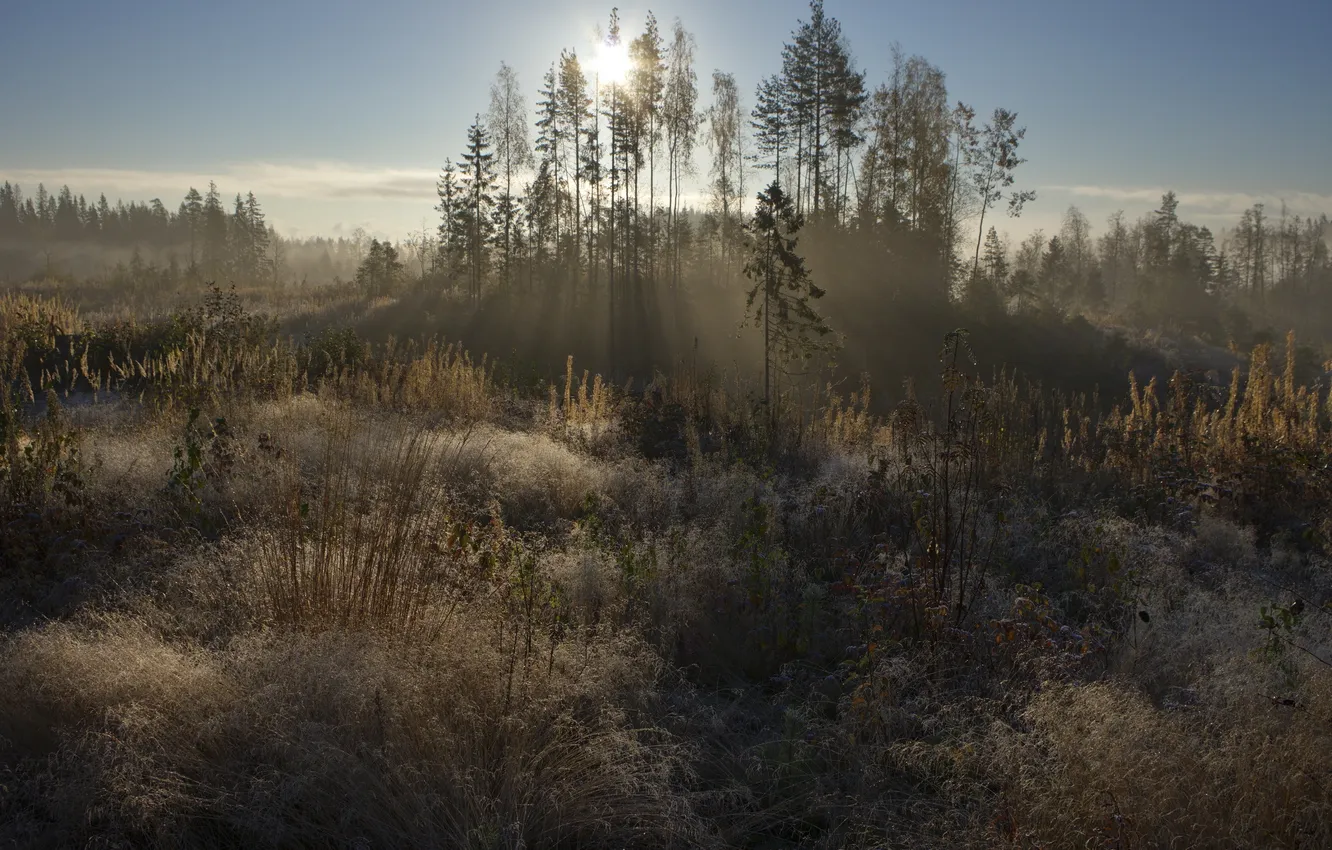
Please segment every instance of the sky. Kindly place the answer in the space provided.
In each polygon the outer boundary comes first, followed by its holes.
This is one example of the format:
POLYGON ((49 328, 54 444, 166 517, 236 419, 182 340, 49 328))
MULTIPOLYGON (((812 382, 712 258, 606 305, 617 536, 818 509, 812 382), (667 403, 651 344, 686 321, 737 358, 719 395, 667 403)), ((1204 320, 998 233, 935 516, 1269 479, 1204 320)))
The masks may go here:
MULTIPOLYGON (((160 198, 173 209, 189 188, 215 180, 225 197, 254 190, 278 231, 291 236, 346 235, 356 228, 391 239, 434 224, 434 182, 445 159, 461 153, 466 126, 488 106, 489 85, 502 60, 515 67, 532 104, 543 73, 566 47, 588 56, 615 0, 350 1, 340 0, 0 0, 0 31, 7 33, 0 68, 0 180, 17 181, 30 194, 38 184, 127 200, 160 198)), ((895 43, 944 70, 952 99, 970 103, 984 116, 1000 106, 1016 111, 1027 130, 1016 187, 1038 191, 1021 219, 996 222, 1016 239, 1038 227, 1053 233, 1069 204, 1079 205, 1099 233, 1108 214, 1123 208, 1130 220, 1155 208, 1166 188, 1178 192, 1182 217, 1220 230, 1257 200, 1301 214, 1332 213, 1332 3, 1327 0, 1101 0, 916 0, 826 0, 826 12, 839 19, 871 88, 886 77, 895 43)), ((639 32, 650 8, 667 35, 676 17, 697 37, 701 105, 707 106, 712 70, 734 72, 750 107, 757 80, 780 69, 781 47, 808 12, 808 0, 630 0, 619 5, 627 36, 639 32)))

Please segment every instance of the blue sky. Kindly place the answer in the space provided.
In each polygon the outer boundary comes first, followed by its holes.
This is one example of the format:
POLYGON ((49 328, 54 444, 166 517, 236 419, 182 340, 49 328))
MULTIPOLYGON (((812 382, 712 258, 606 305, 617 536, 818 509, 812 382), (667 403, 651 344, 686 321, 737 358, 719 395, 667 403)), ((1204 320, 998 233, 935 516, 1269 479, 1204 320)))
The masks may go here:
MULTIPOLYGON (((487 106, 489 83, 502 59, 516 68, 532 102, 542 73, 564 46, 590 52, 594 27, 606 21, 611 2, 344 0, 230 0, 2 0, 0 68, 0 179, 19 180, 29 192, 39 180, 89 194, 162 199, 174 208, 187 188, 215 179, 225 194, 255 190, 280 231, 302 234, 348 232, 356 226, 395 238, 432 220, 433 179, 444 159, 461 151, 465 126, 487 106)), ((987 113, 998 105, 1016 110, 1028 130, 1019 184, 1041 194, 1021 221, 1000 220, 1016 236, 1038 227, 1054 230, 1065 207, 1076 202, 1099 228, 1115 208, 1134 216, 1154 208, 1163 188, 1177 189, 1186 218, 1223 227, 1255 200, 1286 201, 1296 213, 1332 212, 1332 2, 1325 0, 1107 2, 826 0, 827 12, 840 19, 871 85, 884 77, 894 42, 930 60, 946 72, 951 95, 987 113)), ((676 16, 697 36, 701 88, 717 68, 735 73, 744 92, 779 66, 781 45, 809 8, 805 0, 676 0, 651 4, 634 1, 619 4, 625 26, 637 32, 651 7, 667 30, 676 16)))

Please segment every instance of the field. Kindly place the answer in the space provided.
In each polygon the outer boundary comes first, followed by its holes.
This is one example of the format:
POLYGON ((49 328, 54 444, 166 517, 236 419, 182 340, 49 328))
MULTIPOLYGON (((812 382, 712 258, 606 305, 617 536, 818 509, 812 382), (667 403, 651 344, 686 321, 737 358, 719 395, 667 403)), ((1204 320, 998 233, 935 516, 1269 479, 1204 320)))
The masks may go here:
POLYGON ((0 534, 0 841, 15 847, 1103 847, 1325 847, 1332 844, 1332 585, 1327 546, 1332 532, 1332 403, 1326 387, 1302 381, 1294 338, 1239 353, 1232 381, 1123 379, 1096 398, 1047 390, 1009 372, 975 368, 965 332, 937 339, 937 374, 888 407, 863 389, 814 387, 766 408, 743 379, 688 365, 637 383, 586 374, 572 356, 563 374, 518 368, 438 339, 369 338, 327 322, 326 305, 251 301, 216 288, 152 318, 109 307, 88 316, 51 293, 9 294, 1 303, 0 534), (303 337, 284 338, 269 315, 306 323, 303 337))

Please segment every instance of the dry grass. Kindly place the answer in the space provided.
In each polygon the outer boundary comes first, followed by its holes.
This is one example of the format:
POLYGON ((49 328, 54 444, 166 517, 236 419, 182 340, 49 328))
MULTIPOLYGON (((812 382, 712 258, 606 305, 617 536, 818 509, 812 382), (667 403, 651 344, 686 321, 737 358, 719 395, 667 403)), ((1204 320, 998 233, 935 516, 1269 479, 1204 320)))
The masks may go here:
POLYGON ((436 433, 414 430, 374 433, 354 427, 360 423, 344 420, 326 438, 316 479, 305 482, 298 473, 279 483, 275 517, 258 536, 257 573, 275 623, 316 629, 377 630, 389 634, 409 634, 424 627, 435 602, 466 590, 468 584, 487 570, 482 564, 495 556, 473 525, 453 518, 443 498, 450 461, 458 456, 466 437, 451 442, 436 433))
MULTIPOLYGON (((460 348, 429 342, 355 347, 301 360, 299 348, 239 341, 210 325, 184 335, 175 347, 118 367, 159 390, 157 406, 95 404, 72 411, 62 427, 81 457, 77 521, 40 526, 35 541, 75 538, 95 591, 0 640, 0 841, 24 846, 853 847, 1317 847, 1331 843, 1332 676, 1307 653, 1332 657, 1318 605, 1329 589, 1321 539, 1277 536, 1299 499, 1269 517, 1259 496, 1292 480, 1314 497, 1324 491, 1325 395, 1269 368, 1266 349, 1254 352, 1249 377, 1215 400, 1181 378, 1166 395, 1136 385, 1125 408, 1102 418, 1094 401, 1061 399, 1003 377, 993 388, 975 384, 975 416, 914 405, 885 425, 871 415, 867 387, 843 400, 831 385, 785 396, 775 432, 732 382, 691 374, 656 385, 639 401, 572 368, 547 397, 521 399, 460 348), (929 615, 912 584, 966 561, 975 568, 929 598, 963 603, 929 615), (1309 611, 1273 644, 1257 626, 1261 606, 1289 611, 1296 597, 1309 611), (992 559, 958 551, 962 538, 995 540, 992 559), (172 482, 194 450, 188 498, 172 482), (204 413, 190 426, 180 410, 198 405, 204 413)), ((0 309, 50 331, 50 305, 3 302, 0 309)), ((54 443, 28 422, 8 442, 21 447, 54 443)), ((39 503, 30 487, 13 500, 16 518, 39 503)))
MULTIPOLYGON (((1037 698, 1027 714, 1033 730, 1020 745, 1004 751, 1001 770, 1008 774, 1008 810, 1026 846, 1069 847, 1095 841, 1111 847, 1317 848, 1332 843, 1332 798, 1327 753, 1332 750, 1332 691, 1325 677, 1312 681, 1297 694, 1295 708, 1275 705, 1254 695, 1240 704, 1168 711, 1155 706, 1134 689, 1115 683, 1056 687, 1037 698)), ((1226 673, 1243 676, 1243 668, 1226 673)))
POLYGON ((438 847, 693 846, 699 837, 673 788, 681 765, 674 744, 635 723, 633 712, 649 695, 657 666, 631 643, 602 641, 554 653, 552 663, 527 670, 520 690, 510 690, 504 649, 488 640, 486 622, 473 619, 408 653, 365 634, 255 634, 218 651, 169 642, 131 621, 109 619, 90 626, 56 626, 9 641, 3 650, 0 725, 10 776, 3 817, 5 838, 31 846, 63 846, 95 840, 106 846, 433 846, 438 847))

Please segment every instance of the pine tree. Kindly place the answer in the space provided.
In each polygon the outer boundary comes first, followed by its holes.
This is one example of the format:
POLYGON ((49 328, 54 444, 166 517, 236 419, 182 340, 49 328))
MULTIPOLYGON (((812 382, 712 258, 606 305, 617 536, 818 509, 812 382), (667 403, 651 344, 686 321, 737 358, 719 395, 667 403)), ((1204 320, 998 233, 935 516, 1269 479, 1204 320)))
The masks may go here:
MULTIPOLYGON (((96 209, 100 228, 100 234, 104 242, 115 242, 118 234, 118 224, 113 210, 110 206, 105 195, 100 193, 96 209)), ((218 210, 221 210, 219 198, 218 200, 218 210)))
POLYGON ((756 164, 759 168, 773 171, 775 183, 782 184, 781 164, 783 154, 787 152, 789 143, 788 93, 780 78, 774 75, 766 78, 759 84, 756 93, 756 105, 752 111, 750 126, 754 131, 756 164))
POLYGON ((604 155, 600 129, 599 78, 593 84, 593 105, 590 118, 584 129, 584 137, 581 147, 581 158, 578 164, 580 178, 583 184, 589 187, 589 213, 587 217, 586 251, 589 265, 589 290, 595 292, 599 284, 600 257, 598 249, 600 240, 602 216, 602 186, 605 176, 602 163, 604 155))
POLYGON ((802 212, 807 207, 816 214, 823 212, 825 199, 831 189, 836 202, 837 178, 829 185, 828 177, 838 177, 842 153, 853 143, 855 121, 864 102, 864 76, 855 69, 838 21, 825 15, 823 0, 810 0, 810 21, 801 22, 783 53, 783 82, 788 94, 790 111, 798 125, 797 162, 797 209, 802 212), (799 171, 808 167, 811 198, 803 204, 799 171), (837 166, 829 175, 827 159, 830 146, 838 155, 837 166))
MULTIPOLYGON (((617 362, 619 352, 618 347, 619 299, 617 289, 619 285, 616 273, 617 247, 616 234, 618 229, 623 239, 624 226, 617 226, 617 192, 626 182, 624 178, 628 169, 620 167, 619 156, 626 147, 628 132, 622 88, 612 80, 609 86, 603 114, 606 118, 609 138, 609 179, 610 201, 607 213, 608 248, 607 255, 608 287, 608 346, 611 363, 617 362)), ((608 29, 603 45, 609 51, 614 51, 621 43, 618 8, 612 8, 608 29)))
POLYGON ((1047 305, 1054 305, 1062 301, 1068 286, 1068 260, 1064 245, 1059 236, 1055 236, 1050 239, 1041 262, 1039 278, 1042 296, 1047 305))
POLYGON ((820 351, 833 351, 832 329, 811 303, 826 294, 813 281, 803 259, 796 251, 802 221, 793 203, 775 181, 758 196, 756 209, 748 228, 752 239, 752 254, 743 272, 753 283, 747 294, 747 317, 754 326, 763 329, 764 371, 764 402, 772 417, 772 372, 783 363, 807 359, 820 351))
POLYGON ((234 201, 234 208, 229 223, 228 231, 230 251, 229 258, 230 271, 233 278, 239 277, 244 279, 252 278, 252 255, 244 202, 240 194, 236 194, 234 201))
POLYGON ((677 19, 674 26, 672 45, 668 52, 662 116, 666 140, 668 163, 668 228, 670 236, 672 290, 678 297, 683 233, 688 229, 678 222, 681 207, 684 177, 693 171, 693 154, 701 119, 697 109, 697 77, 694 67, 696 45, 693 38, 677 19))
POLYGON ((53 225, 54 213, 51 198, 43 183, 39 183, 34 203, 34 209, 35 215, 31 218, 29 229, 37 238, 44 239, 48 237, 53 225))
MULTIPOLYGON (((972 180, 980 205, 980 218, 973 271, 979 268, 980 250, 986 212, 1003 198, 1003 192, 1015 182, 1014 171, 1024 161, 1016 152, 1021 140, 1025 137, 1025 128, 1016 128, 1017 113, 998 107, 967 153, 967 162, 972 169, 972 180)), ((1036 198, 1035 191, 1014 191, 1009 196, 1008 212, 1011 217, 1019 217, 1025 203, 1036 198)))

